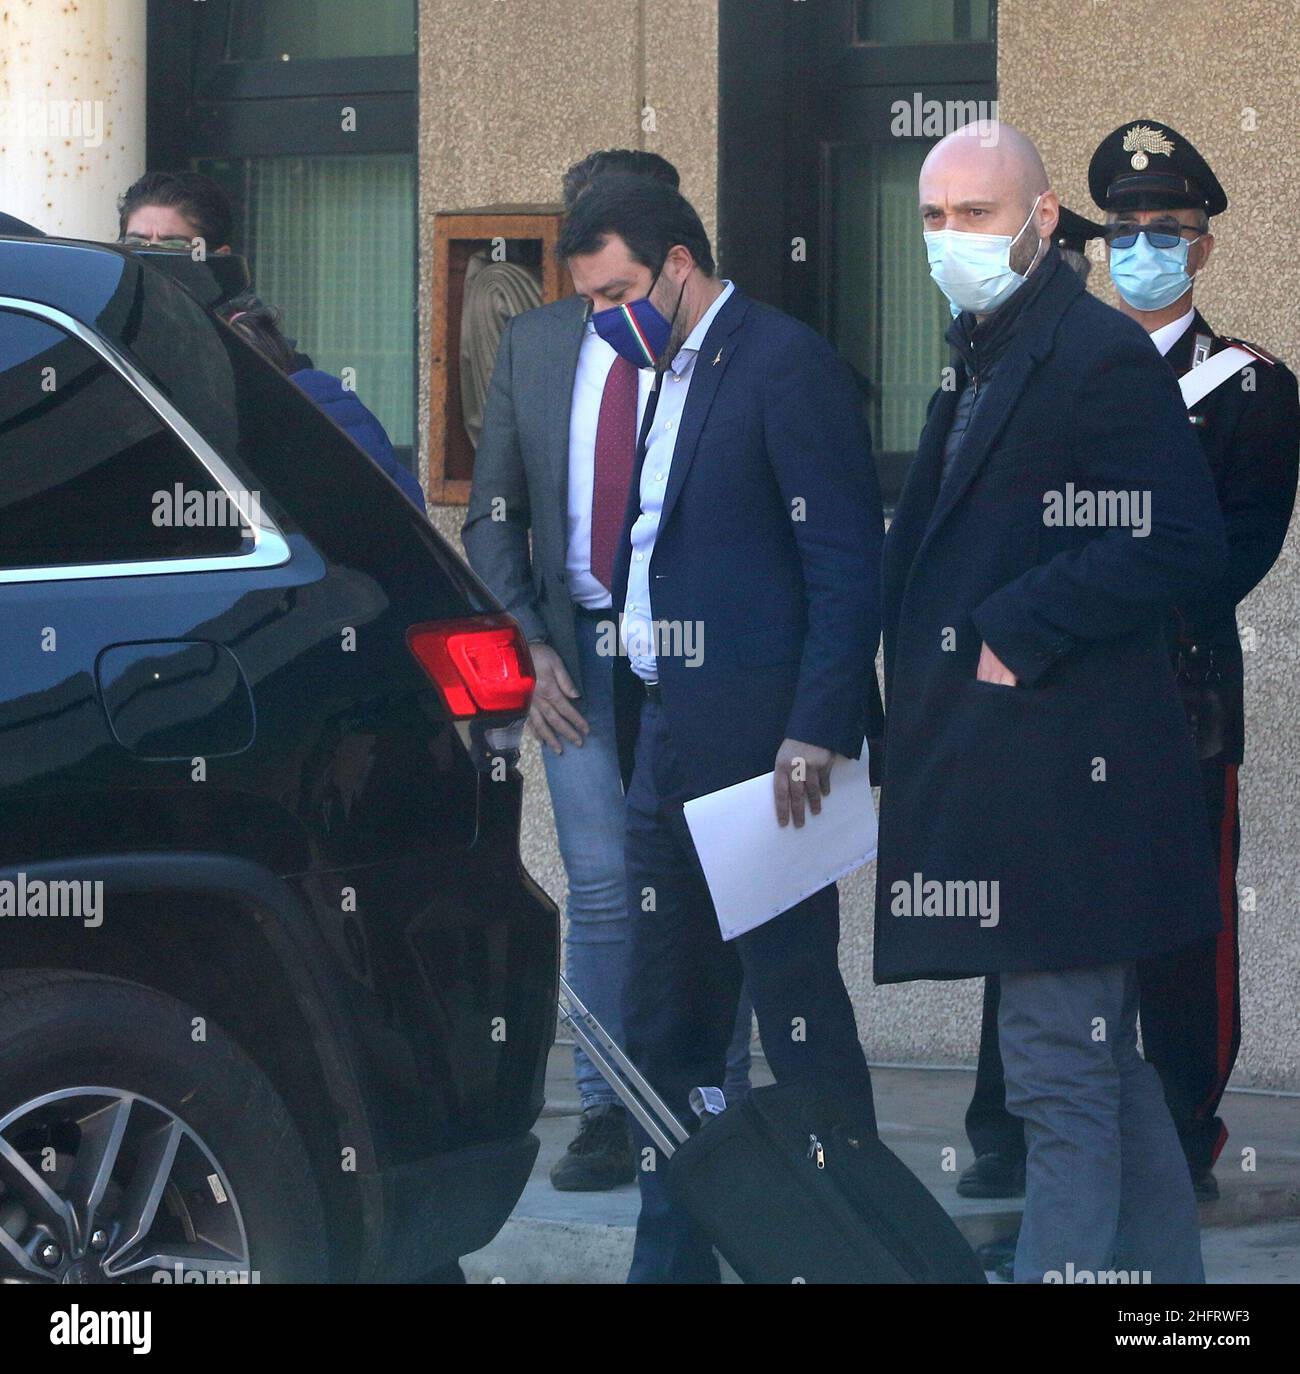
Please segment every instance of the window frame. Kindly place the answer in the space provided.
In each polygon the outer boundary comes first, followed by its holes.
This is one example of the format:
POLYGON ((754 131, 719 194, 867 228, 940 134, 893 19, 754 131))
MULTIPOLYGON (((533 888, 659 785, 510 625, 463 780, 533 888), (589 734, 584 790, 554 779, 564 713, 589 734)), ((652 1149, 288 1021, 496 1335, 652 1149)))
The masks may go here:
POLYGON ((229 59, 226 55, 231 0, 206 0, 201 4, 177 4, 175 0, 148 0, 146 138, 148 167, 189 167, 200 160, 392 154, 407 156, 415 173, 411 215, 414 232, 413 303, 409 325, 413 394, 411 420, 412 443, 393 444, 397 461, 419 477, 421 378, 419 280, 421 174, 418 143, 420 6, 415 6, 415 53, 392 56, 306 59, 285 62, 229 59), (342 130, 340 112, 344 104, 356 109, 356 128, 349 133, 342 130))
MULTIPOLYGON (((831 256, 830 219, 824 179, 829 147, 841 142, 874 142, 874 131, 888 131, 891 101, 921 91, 925 99, 997 100, 998 5, 993 1, 990 38, 891 45, 855 42, 854 0, 818 0, 818 4, 789 4, 787 0, 719 0, 719 257, 750 294, 784 309, 823 334, 827 321, 827 271, 831 256), (778 241, 803 243, 803 256, 772 251, 773 225, 780 226, 778 241)), ((916 450, 877 450, 873 453, 887 511, 895 505, 916 450)))
MULTIPOLYGON (((230 554, 15 568, 0 566, 0 585, 54 582, 272 568, 291 561, 291 547, 276 524, 261 508, 251 528, 253 548, 230 554)), ((38 318, 87 345, 121 377, 153 414, 188 451, 233 503, 238 504, 243 485, 218 453, 146 376, 108 341, 73 316, 53 306, 16 297, 0 296, 0 311, 38 318)))

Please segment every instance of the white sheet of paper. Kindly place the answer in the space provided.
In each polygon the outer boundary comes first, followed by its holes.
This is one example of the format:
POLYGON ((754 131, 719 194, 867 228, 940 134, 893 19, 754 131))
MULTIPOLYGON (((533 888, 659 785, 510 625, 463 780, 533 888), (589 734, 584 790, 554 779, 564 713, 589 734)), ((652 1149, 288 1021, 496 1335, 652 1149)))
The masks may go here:
POLYGON ((762 924, 877 856, 877 821, 869 780, 868 752, 865 740, 860 760, 837 759, 831 772, 831 794, 822 799, 821 815, 807 813, 803 828, 777 824, 771 772, 686 802, 683 810, 713 898, 723 940, 730 940, 762 924))

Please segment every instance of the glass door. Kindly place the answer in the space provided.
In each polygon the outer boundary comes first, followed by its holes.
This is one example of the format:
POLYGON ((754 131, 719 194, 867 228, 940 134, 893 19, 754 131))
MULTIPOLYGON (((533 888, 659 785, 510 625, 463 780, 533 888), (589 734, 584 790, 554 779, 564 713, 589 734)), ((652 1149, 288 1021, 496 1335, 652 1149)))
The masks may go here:
POLYGON ((891 506, 900 490, 947 352, 943 339, 950 318, 944 298, 928 277, 915 185, 924 155, 943 134, 973 118, 996 116, 995 7, 991 0, 800 0, 720 0, 720 261, 743 287, 805 320, 834 343, 856 376, 870 423, 883 496, 891 506))

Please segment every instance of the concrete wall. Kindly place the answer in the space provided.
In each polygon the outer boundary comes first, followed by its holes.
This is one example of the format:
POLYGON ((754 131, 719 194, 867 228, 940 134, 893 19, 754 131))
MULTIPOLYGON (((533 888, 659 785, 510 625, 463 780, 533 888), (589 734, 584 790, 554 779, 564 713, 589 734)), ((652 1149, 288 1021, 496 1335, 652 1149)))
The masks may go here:
MULTIPOLYGON (((1217 238, 1213 259, 1194 296, 1199 307, 1217 330, 1259 343, 1286 360, 1294 371, 1300 364, 1300 267, 1288 218, 1300 198, 1300 117, 1294 76, 1300 65, 1300 32, 1291 0, 1236 0, 1231 4, 1180 5, 1175 12, 1159 0, 1004 0, 999 7, 999 97, 1002 115, 1035 138, 1063 201, 1085 214, 1095 211, 1086 189, 1086 165, 1099 139, 1128 120, 1166 121, 1194 142, 1228 192, 1229 210, 1212 223, 1217 238)), ((1296 1036, 1300 983, 1300 656, 1300 549, 1295 521, 1278 565, 1239 609, 1239 623, 1256 631, 1257 647, 1246 655, 1247 754, 1241 777, 1243 844, 1238 886, 1255 891, 1256 910, 1242 914, 1244 1032, 1236 1079, 1260 1085, 1300 1087, 1300 1037, 1296 1036)), ((1094 271, 1091 285, 1104 299, 1115 300, 1105 267, 1094 271)))
MULTIPOLYGON (((420 0, 419 205, 422 244, 431 241, 433 214, 495 203, 560 202, 560 180, 567 167, 593 150, 614 147, 637 148, 661 154, 678 166, 684 191, 713 235, 716 229, 717 127, 717 14, 707 0, 436 0, 420 0)), ((421 257, 420 289, 421 353, 426 357, 430 283, 428 253, 421 257)), ((420 433, 427 434, 427 378, 421 378, 420 433)))
POLYGON ((25 0, 0 10, 0 209, 54 235, 104 239, 117 238, 116 196, 144 171, 145 109, 146 4, 111 0, 80 0, 80 4, 56 5, 25 0))

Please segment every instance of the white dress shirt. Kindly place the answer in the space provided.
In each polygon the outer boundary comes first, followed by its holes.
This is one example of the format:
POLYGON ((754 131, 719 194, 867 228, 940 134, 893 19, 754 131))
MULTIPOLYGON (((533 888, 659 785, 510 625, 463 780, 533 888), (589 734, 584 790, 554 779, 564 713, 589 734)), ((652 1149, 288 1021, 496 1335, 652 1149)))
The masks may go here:
POLYGON ((1194 307, 1189 307, 1185 315, 1151 333, 1150 339, 1164 357, 1178 341, 1191 325, 1195 312, 1194 307))
POLYGON ((581 345, 572 393, 569 430, 566 567, 570 597, 579 605, 592 610, 611 606, 611 594, 591 572, 591 532, 595 446, 600 408, 609 371, 618 354, 597 332, 588 319, 581 345))
MULTIPOLYGON (((735 289, 731 281, 723 281, 723 290, 688 335, 664 376, 643 463, 640 484, 640 513, 631 530, 631 557, 622 632, 633 671, 646 682, 658 681, 650 587, 650 567, 681 420, 699 348, 719 311, 735 289)), ((652 369, 642 369, 638 414, 642 417, 654 376, 652 369)))

